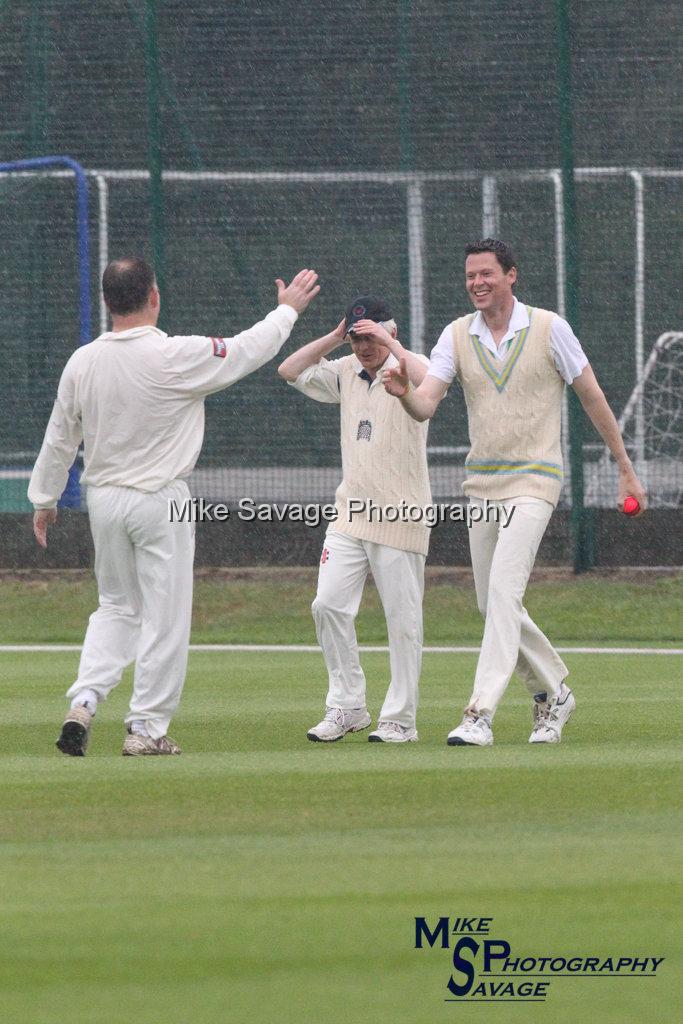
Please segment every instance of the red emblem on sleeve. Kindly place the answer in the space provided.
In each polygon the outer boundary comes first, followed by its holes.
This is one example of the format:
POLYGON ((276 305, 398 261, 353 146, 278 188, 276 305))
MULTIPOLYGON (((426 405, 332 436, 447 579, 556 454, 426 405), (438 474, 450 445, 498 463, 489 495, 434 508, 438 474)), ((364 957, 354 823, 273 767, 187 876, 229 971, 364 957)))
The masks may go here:
POLYGON ((213 355, 220 358, 225 358, 227 351, 226 341, 222 338, 211 337, 211 341, 213 346, 213 355))

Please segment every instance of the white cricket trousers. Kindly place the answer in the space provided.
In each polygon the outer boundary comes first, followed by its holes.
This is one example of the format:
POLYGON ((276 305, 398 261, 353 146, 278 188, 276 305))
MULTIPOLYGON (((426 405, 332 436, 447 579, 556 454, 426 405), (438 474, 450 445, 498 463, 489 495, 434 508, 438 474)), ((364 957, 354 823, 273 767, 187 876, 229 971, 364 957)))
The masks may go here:
POLYGON ((153 494, 118 486, 89 487, 86 496, 95 551, 95 571, 99 594, 99 606, 89 619, 77 679, 66 695, 73 699, 86 689, 93 690, 102 701, 121 680, 124 669, 135 660, 133 692, 126 721, 142 720, 153 739, 165 735, 180 698, 186 673, 192 602, 194 545, 194 523, 169 521, 169 498, 181 503, 191 496, 185 481, 175 481, 153 494))
MULTIPOLYGON (((551 696, 556 694, 562 681, 568 674, 568 669, 545 635, 531 619, 522 602, 538 548, 553 511, 551 503, 532 497, 519 497, 501 502, 488 502, 488 506, 498 506, 514 512, 507 528, 493 519, 472 523, 469 529, 469 540, 478 606, 486 621, 470 706, 494 714, 515 669, 519 673, 531 694, 545 691, 551 696)), ((485 511, 487 502, 473 497, 470 502, 485 511)))
POLYGON ((367 575, 371 570, 385 613, 388 634, 391 680, 379 719, 394 721, 408 728, 415 727, 423 638, 422 605, 426 556, 328 531, 325 539, 319 571, 318 588, 312 607, 318 641, 322 649, 329 676, 329 688, 326 700, 327 707, 346 709, 364 707, 366 703, 366 680, 360 664, 357 640, 354 625, 367 575))

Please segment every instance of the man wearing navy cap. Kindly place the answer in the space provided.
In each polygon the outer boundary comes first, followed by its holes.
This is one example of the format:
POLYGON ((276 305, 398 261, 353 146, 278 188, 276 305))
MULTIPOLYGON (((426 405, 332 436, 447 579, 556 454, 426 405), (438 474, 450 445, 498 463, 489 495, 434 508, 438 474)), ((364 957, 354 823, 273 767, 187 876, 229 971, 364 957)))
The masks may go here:
POLYGON ((336 493, 337 518, 328 528, 321 556, 317 594, 312 606, 317 635, 327 666, 329 680, 325 718, 306 733, 310 741, 332 742, 369 727, 372 721, 366 706, 365 679, 360 663, 354 624, 368 572, 372 572, 386 616, 390 654, 391 682, 371 742, 403 743, 417 740, 416 714, 422 651, 422 603, 429 530, 419 510, 431 505, 426 453, 427 424, 417 424, 382 387, 383 372, 404 360, 412 384, 418 387, 427 372, 428 358, 406 351, 397 339, 397 328, 388 304, 378 296, 364 295, 351 302, 344 318, 332 332, 302 347, 281 363, 278 374, 304 394, 320 402, 339 404, 343 479, 336 493), (326 357, 348 339, 353 353, 331 360, 326 357))

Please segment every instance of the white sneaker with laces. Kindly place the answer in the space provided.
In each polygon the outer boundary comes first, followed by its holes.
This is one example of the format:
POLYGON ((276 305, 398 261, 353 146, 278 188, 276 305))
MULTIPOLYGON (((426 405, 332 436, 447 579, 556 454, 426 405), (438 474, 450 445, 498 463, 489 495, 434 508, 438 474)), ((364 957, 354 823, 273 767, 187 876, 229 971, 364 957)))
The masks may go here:
POLYGON ((401 743, 418 741, 418 736, 417 731, 413 728, 404 726, 396 722, 388 720, 379 720, 377 729, 369 734, 368 738, 368 742, 401 743))
POLYGON ((562 682, 557 696, 547 701, 547 694, 537 694, 534 698, 534 726, 528 743, 560 743, 562 730, 575 708, 576 702, 572 692, 566 684, 562 682))
POLYGON ((493 737, 490 716, 466 711, 460 725, 449 733, 447 739, 447 745, 467 745, 488 746, 493 744, 493 737))
POLYGON ((334 742, 343 738, 347 733, 361 731, 369 727, 371 723, 371 718, 366 708, 348 709, 333 708, 327 707, 324 719, 307 732, 307 738, 314 742, 334 742))

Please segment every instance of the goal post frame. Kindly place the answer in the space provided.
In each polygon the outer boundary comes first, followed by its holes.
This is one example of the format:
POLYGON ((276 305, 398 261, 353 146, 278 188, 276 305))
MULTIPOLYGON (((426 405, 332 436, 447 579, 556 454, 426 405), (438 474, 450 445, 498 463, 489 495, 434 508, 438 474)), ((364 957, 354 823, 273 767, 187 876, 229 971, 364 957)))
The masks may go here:
MULTIPOLYGON (((71 157, 63 155, 32 158, 9 162, 0 163, 0 174, 10 175, 61 167, 73 172, 76 188, 77 250, 79 278, 79 344, 83 345, 91 342, 90 275, 88 190, 87 174, 83 167, 71 157)), ((81 494, 77 464, 75 462, 69 472, 66 488, 58 503, 60 507, 80 508, 81 494)))

